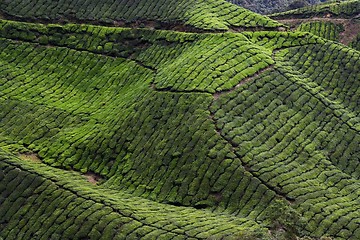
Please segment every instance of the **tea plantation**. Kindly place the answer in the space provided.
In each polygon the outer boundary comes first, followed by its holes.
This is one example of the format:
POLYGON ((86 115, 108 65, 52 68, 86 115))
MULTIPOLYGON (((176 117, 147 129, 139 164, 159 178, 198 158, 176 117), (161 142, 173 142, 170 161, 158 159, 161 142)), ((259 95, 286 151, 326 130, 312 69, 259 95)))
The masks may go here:
POLYGON ((311 22, 301 23, 298 31, 291 31, 283 24, 220 0, 184 1, 138 1, 112 0, 42 1, 4 0, 0 2, 0 186, 0 239, 257 239, 360 239, 360 53, 355 42, 349 47, 337 42, 343 29, 334 23, 311 22))
POLYGON ((304 32, 309 32, 313 34, 329 40, 340 42, 359 51, 360 49, 359 45, 360 19, 360 0, 350 0, 348 1, 332 1, 314 6, 302 8, 286 12, 274 14, 271 17, 278 20, 294 29, 304 32))
POLYGON ((285 12, 277 13, 271 15, 279 19, 288 17, 297 18, 307 18, 317 16, 321 17, 322 16, 330 17, 334 18, 335 17, 340 18, 338 17, 349 18, 359 18, 360 0, 347 0, 345 1, 332 1, 326 2, 322 4, 314 5, 285 12))
POLYGON ((312 22, 307 22, 300 24, 300 25, 298 29, 300 31, 306 32, 310 32, 323 38, 335 41, 339 41, 340 33, 344 31, 344 27, 342 24, 338 24, 331 22, 319 21, 316 21, 312 22))
POLYGON ((89 0, 67 0, 61 1, 47 0, 33 1, 29 5, 29 1, 21 0, 2 0, 0 3, 0 12, 6 16, 10 16, 29 21, 59 21, 94 22, 102 24, 113 24, 124 26, 150 25, 157 28, 174 28, 177 30, 184 28, 208 30, 227 30, 232 27, 257 28, 273 28, 279 26, 280 24, 266 17, 253 13, 250 11, 236 6, 223 0, 183 0, 179 1, 167 0, 150 1, 144 0, 107 0, 103 1, 89 0))

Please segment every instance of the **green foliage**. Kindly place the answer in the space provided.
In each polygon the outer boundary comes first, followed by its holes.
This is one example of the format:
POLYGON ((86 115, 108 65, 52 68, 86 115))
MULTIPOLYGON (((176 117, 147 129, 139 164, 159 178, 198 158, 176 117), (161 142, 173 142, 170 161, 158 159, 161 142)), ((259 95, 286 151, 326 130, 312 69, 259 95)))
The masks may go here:
POLYGON ((0 28, 0 148, 15 153, 32 153, 44 163, 67 171, 29 162, 1 153, 0 170, 0 213, 1 235, 7 239, 56 238, 158 238, 239 238, 268 239, 267 229, 274 228, 273 237, 286 239, 306 235, 318 238, 327 234, 340 239, 358 238, 360 233, 357 229, 360 167, 358 155, 359 137, 359 52, 304 32, 280 32, 272 31, 229 33, 184 33, 161 30, 100 27, 86 24, 44 25, 1 20, 0 28), (100 175, 103 179, 97 187, 91 188, 69 170, 100 175))
MULTIPOLYGON (((231 63, 235 70, 242 71, 249 76, 273 62, 267 53, 259 53, 261 49, 253 44, 240 34, 211 35, 189 34, 160 31, 151 32, 147 30, 116 29, 86 26, 67 25, 63 27, 58 25, 50 25, 42 29, 50 39, 52 45, 43 46, 38 44, 36 39, 29 43, 2 39, 2 58, 5 64, 1 72, 4 77, 1 96, 2 118, 0 125, 3 135, 24 143, 31 151, 38 153, 45 163, 57 167, 85 172, 92 171, 108 179, 103 186, 130 191, 135 195, 175 205, 193 206, 199 208, 226 208, 240 216, 259 215, 273 198, 274 193, 268 191, 244 171, 240 163, 231 152, 231 146, 221 139, 214 129, 208 110, 213 97, 207 93, 198 93, 201 89, 197 86, 186 93, 181 92, 182 88, 177 86, 185 77, 173 80, 170 90, 159 88, 156 82, 154 88, 152 82, 165 74, 175 74, 170 71, 163 71, 171 64, 170 59, 181 64, 175 57, 182 58, 186 49, 189 58, 197 46, 199 52, 211 43, 211 47, 217 47, 212 55, 221 56, 230 51, 236 53, 248 69, 235 62, 231 63), (88 44, 106 41, 103 36, 116 40, 119 46, 127 44, 128 38, 132 36, 130 56, 126 51, 115 53, 108 53, 106 47, 101 50, 88 44), (246 206, 252 195, 259 196, 258 190, 266 195, 257 209, 252 208, 253 202, 249 202, 249 207, 242 209, 238 206, 246 206), (84 37, 68 40, 67 36, 75 35, 81 31, 84 37), (251 188, 236 185, 241 182, 252 182, 251 188), (47 70, 52 72, 50 81, 45 81, 47 70), (217 46, 223 37, 229 38, 223 45, 217 46), (20 68, 26 74, 15 77, 20 68), (46 74, 37 78, 33 78, 40 71, 46 74), (102 34, 91 34, 100 30, 102 34), (232 172, 225 172, 228 167, 232 172), (233 178, 232 184, 227 182, 233 178), (231 193, 236 190, 236 196, 231 193)), ((230 89, 246 76, 229 81, 222 89, 230 89)), ((33 24, 24 24, 33 32, 39 27, 33 24)), ((6 30, 3 36, 19 40, 18 35, 8 35, 6 30)), ((14 29, 19 29, 19 23, 7 22, 14 29)), ((201 71, 208 66, 204 64, 193 72, 201 71)), ((219 69, 225 73, 226 67, 215 65, 219 69)), ((204 90, 212 92, 211 85, 204 90)), ((205 63, 212 63, 214 59, 208 61, 204 58, 205 63)), ((217 78, 213 78, 216 84, 220 83, 217 78)), ((3 140, 2 145, 9 144, 3 140)), ((229 78, 223 78, 224 83, 229 78)))
POLYGON ((337 24, 330 22, 318 21, 314 21, 316 22, 308 22, 300 24, 297 30, 302 31, 309 32, 313 34, 329 40, 338 41, 340 33, 344 31, 344 28, 342 24, 337 24))
POLYGON ((286 12, 278 13, 271 15, 271 17, 277 19, 282 19, 290 17, 288 16, 294 17, 307 18, 317 16, 338 17, 351 18, 356 17, 357 19, 360 9, 360 0, 349 0, 347 1, 331 1, 320 4, 292 10, 286 12))
POLYGON ((153 2, 143 0, 137 1, 129 0, 117 2, 110 0, 100 2, 93 0, 89 1, 83 0, 71 1, 73 0, 67 0, 60 2, 56 2, 49 0, 45 0, 37 1, 31 4, 23 0, 17 0, 15 1, 4 1, 0 2, 0 7, 1 11, 11 16, 26 18, 34 18, 49 21, 71 20, 100 22, 101 23, 122 25, 143 27, 157 25, 175 29, 185 27, 189 27, 194 29, 213 30, 227 30, 233 27, 238 27, 251 28, 258 27, 275 28, 282 25, 267 17, 256 14, 250 11, 229 3, 224 0, 203 0, 199 1, 195 0, 183 0, 175 2, 170 0, 160 0, 153 2))
MULTIPOLYGON (((359 107, 354 103, 359 96, 359 71, 359 53, 342 45, 329 42, 325 44, 314 44, 281 50, 276 53, 274 58, 276 62, 275 68, 264 72, 232 93, 221 95, 210 108, 217 126, 221 129, 221 135, 233 145, 236 154, 246 165, 264 184, 289 201, 295 203, 290 210, 297 216, 296 211, 303 216, 306 224, 301 230, 312 236, 319 237, 331 232, 331 236, 342 238, 358 237, 355 232, 340 232, 349 222, 356 221, 358 214, 353 208, 359 193, 348 190, 356 186, 359 176, 358 151, 355 146, 359 146, 359 107), (352 213, 352 217, 343 222, 336 222, 342 211, 352 213), (348 206, 345 202, 352 202, 348 206)), ((292 214, 278 212, 275 217, 284 217, 281 221, 293 227, 296 220, 291 220, 292 214)), ((280 238, 289 239, 290 232, 297 233, 297 229, 289 229, 280 238)))
POLYGON ((193 238, 201 234, 202 238, 212 237, 230 239, 234 234, 251 235, 256 231, 256 236, 267 236, 266 230, 256 223, 245 219, 211 213, 191 208, 177 207, 162 204, 134 197, 127 193, 118 191, 114 192, 103 188, 94 188, 77 174, 57 169, 53 169, 42 164, 35 165, 24 162, 0 150, 0 176, 3 176, 0 185, 0 196, 2 200, 0 204, 0 238, 9 239, 55 239, 114 239, 128 237, 151 239, 155 238, 159 239, 168 237, 193 238), (30 179, 26 185, 26 192, 23 191, 25 179, 30 179), (222 227, 225 222, 227 228, 222 227))
POLYGON ((360 51, 360 32, 356 37, 349 45, 351 47, 359 51, 360 51))
POLYGON ((274 62, 268 53, 251 42, 244 36, 240 34, 208 35, 176 33, 167 31, 135 30, 110 28, 69 24, 64 26, 56 25, 42 26, 39 34, 39 26, 34 24, 26 24, 8 21, 2 21, 5 25, 1 30, 2 36, 13 39, 18 39, 42 44, 42 34, 46 34, 51 45, 64 47, 79 50, 84 50, 95 53, 134 59, 152 68, 160 69, 153 82, 158 90, 165 89, 175 91, 192 91, 211 92, 229 90, 242 80, 265 68, 274 62), (22 37, 24 31, 36 36, 31 40, 22 37), (204 48, 208 49, 204 54, 204 48), (223 41, 224 37, 228 40, 223 41))
POLYGON ((276 239, 296 239, 297 236, 302 235, 301 232, 304 228, 306 224, 304 218, 294 209, 287 203, 282 200, 278 199, 274 201, 269 211, 270 216, 269 217, 271 224, 270 228, 272 232, 276 239))
POLYGON ((322 44, 325 42, 321 39, 311 34, 304 32, 284 32, 264 31, 259 32, 248 32, 244 33, 250 40, 257 45, 259 45, 265 49, 273 51, 279 49, 314 44, 322 44))

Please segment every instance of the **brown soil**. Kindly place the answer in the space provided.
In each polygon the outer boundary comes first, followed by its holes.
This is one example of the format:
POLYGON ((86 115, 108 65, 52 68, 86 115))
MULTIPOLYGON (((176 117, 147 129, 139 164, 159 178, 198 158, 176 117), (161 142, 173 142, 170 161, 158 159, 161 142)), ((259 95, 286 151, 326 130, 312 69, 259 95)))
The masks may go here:
POLYGON ((117 20, 119 21, 114 21, 113 24, 113 26, 118 27, 125 27, 126 26, 126 22, 121 20, 117 20))
POLYGON ((40 163, 42 162, 38 155, 35 153, 20 153, 19 152, 18 157, 21 159, 25 161, 30 161, 36 163, 40 163))
POLYGON ((360 22, 357 22, 353 20, 349 21, 344 25, 345 31, 341 33, 340 34, 340 42, 346 45, 350 44, 356 37, 360 32, 360 22))
POLYGON ((97 185, 97 183, 101 180, 102 180, 101 176, 97 174, 91 172, 87 172, 89 173, 86 173, 83 175, 87 180, 89 182, 92 184, 97 185))

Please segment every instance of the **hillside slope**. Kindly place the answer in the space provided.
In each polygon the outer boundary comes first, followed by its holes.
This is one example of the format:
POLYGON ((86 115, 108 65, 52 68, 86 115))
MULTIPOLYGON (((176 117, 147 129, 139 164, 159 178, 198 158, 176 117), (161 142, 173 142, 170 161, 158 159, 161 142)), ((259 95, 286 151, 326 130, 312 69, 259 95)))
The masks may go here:
POLYGON ((281 13, 274 14, 271 17, 278 20, 283 23, 288 25, 293 29, 309 32, 316 35, 333 41, 337 41, 349 46, 357 50, 360 50, 359 44, 360 34, 360 0, 348 0, 350 1, 338 2, 332 2, 310 7, 303 8, 281 13))
MULTIPOLYGON (((125 28, 78 24, 91 18, 75 19, 73 24, 44 24, 7 20, 0 20, 0 212, 0 237, 7 239, 122 239, 126 238, 161 239, 294 239, 298 236, 322 237, 329 236, 338 239, 360 239, 360 172, 359 155, 360 135, 359 87, 360 52, 342 45, 307 33, 275 31, 280 24, 251 13, 248 18, 266 19, 267 23, 237 29, 237 34, 225 22, 222 28, 199 27, 180 29, 187 32, 153 29, 149 26, 125 28), (92 187, 85 179, 98 185, 92 187)), ((56 17, 45 20, 17 13, 14 7, 3 16, 13 19, 46 22, 65 21, 56 17)), ((215 11, 218 16, 226 15, 223 9, 215 11)), ((236 27, 248 21, 244 16, 236 27)), ((2 2, 3 6, 11 6, 10 2, 2 2)))
POLYGON ((121 1, 115 0, 98 1, 94 0, 80 0, 74 1, 70 0, 60 1, 48 0, 34 1, 29 5, 28 1, 20 0, 4 0, 0 2, 0 13, 23 20, 62 21, 81 21, 122 26, 149 26, 157 28, 168 28, 178 30, 189 28, 193 30, 227 30, 230 28, 253 28, 257 27, 264 28, 274 28, 280 26, 280 24, 266 17, 251 12, 251 11, 238 7, 223 0, 184 0, 180 1, 164 0, 157 1, 135 0, 130 1, 126 0, 121 1))
POLYGON ((119 191, 112 191, 99 187, 93 187, 76 173, 51 168, 40 163, 26 162, 0 151, 0 160, 1 218, 0 223, 2 236, 6 239, 119 239, 126 238, 137 239, 141 238, 148 239, 160 238, 165 239, 204 239, 210 237, 229 239, 245 237, 260 238, 268 236, 264 228, 260 228, 255 222, 244 219, 222 214, 215 214, 205 211, 181 207, 175 207, 157 203, 140 198, 134 197, 127 193, 119 191))
POLYGON ((324 1, 319 0, 251 0, 226 0, 229 2, 238 5, 255 12, 263 14, 269 14, 277 12, 282 12, 290 9, 303 7, 309 5, 318 4, 324 1))
POLYGON ((277 19, 281 19, 290 17, 295 18, 307 18, 317 16, 325 16, 329 18, 339 17, 348 18, 359 18, 359 14, 360 4, 358 0, 349 0, 345 1, 331 1, 327 3, 295 9, 290 11, 272 14, 274 15, 271 16, 277 19))

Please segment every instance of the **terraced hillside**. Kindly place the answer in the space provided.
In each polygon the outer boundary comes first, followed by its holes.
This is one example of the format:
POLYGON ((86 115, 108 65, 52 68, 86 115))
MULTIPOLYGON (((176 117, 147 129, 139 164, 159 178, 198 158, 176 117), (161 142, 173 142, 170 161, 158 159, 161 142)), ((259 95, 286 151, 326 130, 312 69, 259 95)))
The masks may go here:
POLYGON ((360 50, 358 44, 360 36, 360 0, 347 0, 349 1, 337 2, 331 2, 314 6, 302 8, 291 11, 275 14, 271 17, 283 23, 288 25, 293 29, 309 32, 316 35, 330 40, 337 41, 354 48, 360 50))
POLYGON ((121 1, 113 0, 98 1, 94 0, 79 0, 75 1, 69 0, 61 1, 49 0, 33 1, 30 5, 28 1, 20 0, 2 0, 0 3, 0 13, 6 16, 27 21, 43 21, 88 22, 120 26, 135 27, 147 26, 155 28, 168 28, 178 30, 185 30, 189 28, 192 30, 227 30, 230 28, 274 28, 279 26, 280 24, 266 17, 251 12, 222 0, 187 0, 177 1, 165 0, 153 1, 139 0, 131 1, 125 0, 121 1))
POLYGON ((267 235, 264 229, 254 222, 247 219, 188 208, 165 205, 133 196, 127 193, 119 191, 113 191, 100 187, 94 188, 77 174, 48 167, 40 163, 22 162, 17 158, 1 151, 0 157, 1 181, 1 235, 6 239, 122 239, 126 237, 132 239, 144 238, 149 239, 159 238, 164 239, 202 239, 211 237, 220 238, 224 237, 233 238, 251 237, 255 238, 267 235))
POLYGON ((307 18, 317 16, 326 16, 330 18, 336 17, 351 18, 359 18, 359 8, 360 4, 358 0, 347 0, 345 1, 331 1, 316 5, 300 8, 285 12, 277 13, 271 15, 279 19, 286 18, 290 16, 293 18, 307 18))
POLYGON ((97 8, 90 2, 73 1, 68 5, 50 1, 36 2, 28 7, 30 11, 21 10, 26 1, 4 1, 0 2, 3 18, 0 23, 0 236, 6 239, 292 239, 308 236, 315 239, 326 236, 336 239, 360 239, 360 166, 359 162, 360 124, 359 98, 360 53, 353 49, 306 32, 286 32, 282 24, 222 1, 195 1, 188 9, 185 2, 174 3, 169 0, 162 7, 169 6, 173 18, 153 13, 158 5, 147 5, 141 1, 120 1, 97 8), (138 19, 138 11, 149 13, 138 19), (116 10, 126 6, 126 14, 116 10), (203 14, 195 18, 195 9, 203 14), (127 27, 118 27, 119 22, 127 27))

